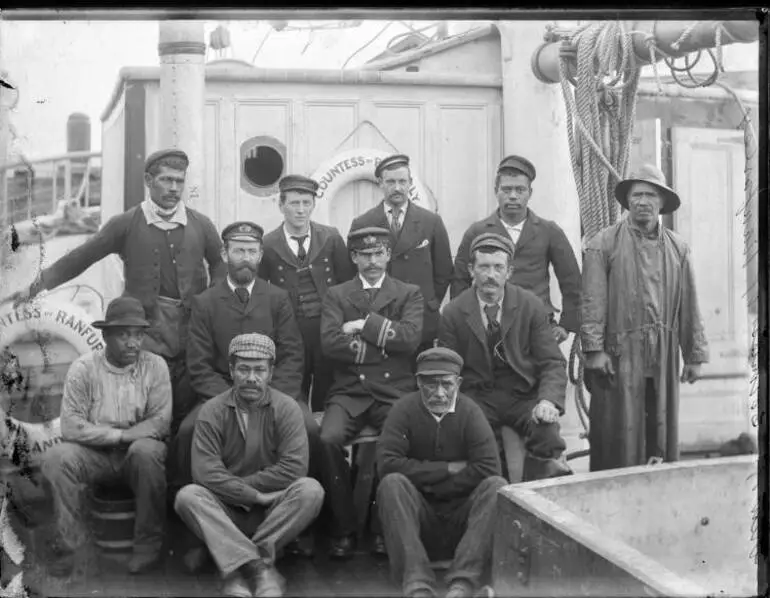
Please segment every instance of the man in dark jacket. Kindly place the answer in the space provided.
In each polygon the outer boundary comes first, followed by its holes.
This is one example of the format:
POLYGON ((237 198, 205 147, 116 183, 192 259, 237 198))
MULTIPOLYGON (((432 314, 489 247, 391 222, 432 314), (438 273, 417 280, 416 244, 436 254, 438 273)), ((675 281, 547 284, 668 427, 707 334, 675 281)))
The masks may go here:
POLYGON ((145 183, 149 191, 149 199, 106 222, 96 234, 45 269, 27 291, 14 297, 16 301, 33 297, 43 290, 51 290, 79 275, 95 263, 111 254, 118 254, 124 262, 125 293, 139 299, 144 306, 152 325, 145 338, 144 348, 161 356, 166 360, 171 377, 173 397, 172 433, 194 405, 186 372, 185 357, 190 307, 193 297, 206 289, 210 282, 223 279, 226 271, 221 254, 222 245, 211 219, 181 202, 189 160, 182 150, 170 149, 156 152, 148 157, 145 164, 145 183))
MULTIPOLYGON (((343 448, 367 425, 380 429, 393 403, 416 388, 412 368, 412 357, 420 341, 423 321, 423 301, 418 287, 387 276, 386 267, 390 256, 388 228, 365 228, 352 231, 348 238, 348 246, 359 273, 354 279, 331 288, 323 301, 321 328, 322 349, 334 364, 334 376, 321 429, 321 438, 324 454, 323 475, 327 476, 324 486, 328 496, 332 514, 332 538, 331 555, 336 558, 347 558, 352 552, 352 537, 356 524, 350 473, 343 448)), ((375 552, 384 552, 382 537, 375 539, 375 552)))
POLYGON ((412 181, 408 155, 393 155, 383 159, 376 167, 375 175, 385 198, 380 204, 353 220, 351 231, 366 227, 381 227, 390 230, 392 235, 391 250, 392 255, 388 267, 388 274, 394 278, 420 287, 425 306, 420 349, 431 347, 436 336, 439 317, 439 308, 449 285, 452 272, 452 261, 450 243, 444 223, 440 216, 409 201, 408 194, 412 181))
POLYGON ((456 255, 450 294, 453 299, 463 291, 471 286, 471 275, 469 271, 470 245, 479 234, 492 232, 510 238, 514 247, 512 283, 532 292, 542 300, 549 312, 549 317, 557 343, 562 343, 570 332, 577 333, 580 327, 581 297, 581 276, 579 266, 571 246, 563 231, 556 223, 539 217, 528 206, 532 193, 532 183, 536 175, 535 167, 527 159, 517 156, 509 156, 501 160, 494 183, 499 208, 488 217, 471 225, 464 235, 456 255), (549 266, 553 266, 562 294, 562 313, 557 324, 555 316, 556 310, 551 303, 549 266))
POLYGON ((321 352, 320 333, 321 303, 329 287, 351 279, 355 271, 344 242, 337 229, 311 221, 311 215, 315 206, 318 183, 312 179, 298 175, 287 175, 279 181, 280 198, 279 206, 284 216, 284 223, 264 237, 264 252, 259 269, 259 277, 287 291, 304 341, 304 370, 302 378, 302 392, 312 411, 323 411, 328 390, 332 382, 331 365, 321 352))
POLYGON ((378 467, 383 478, 378 490, 377 500, 393 577, 402 585, 404 596, 429 598, 435 596, 435 575, 430 566, 429 552, 433 558, 454 557, 445 579, 449 588, 446 598, 470 598, 481 584, 482 574, 491 562, 497 491, 507 483, 500 475, 500 462, 493 432, 483 412, 474 401, 460 392, 463 359, 454 351, 444 348, 434 348, 421 353, 417 359, 417 382, 419 390, 404 397, 393 406, 384 425, 378 446, 378 467))
POLYGON ((471 247, 472 286, 450 302, 443 310, 439 333, 439 344, 454 350, 464 358, 462 390, 479 404, 499 438, 501 426, 510 426, 524 438, 528 454, 525 463, 525 478, 536 479, 571 473, 561 457, 566 445, 559 432, 558 417, 563 414, 567 380, 564 359, 553 336, 546 309, 535 295, 506 281, 511 277, 512 246, 507 238, 494 233, 487 233, 478 237, 471 247))

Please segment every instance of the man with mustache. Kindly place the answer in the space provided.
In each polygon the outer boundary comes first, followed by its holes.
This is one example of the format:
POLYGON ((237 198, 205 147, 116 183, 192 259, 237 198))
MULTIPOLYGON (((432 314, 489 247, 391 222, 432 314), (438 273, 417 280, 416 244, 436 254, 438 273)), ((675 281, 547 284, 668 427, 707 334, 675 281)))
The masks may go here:
POLYGON ((418 205, 409 200, 409 192, 412 182, 409 156, 398 154, 383 158, 375 167, 375 176, 384 197, 381 203, 353 220, 351 230, 367 227, 379 227, 391 230, 391 258, 388 264, 388 274, 394 278, 419 287, 424 301, 424 316, 420 349, 432 347, 438 327, 439 308, 448 288, 452 272, 452 258, 448 235, 441 216, 418 205))
POLYGON ((281 597, 285 589, 285 581, 275 567, 277 551, 299 535, 318 516, 325 493, 316 480, 306 477, 308 468, 308 443, 302 412, 296 400, 270 385, 277 348, 269 336, 254 333, 237 335, 229 344, 227 355, 232 386, 208 401, 201 409, 195 428, 192 459, 194 483, 183 487, 175 498, 175 510, 192 531, 206 544, 224 579, 223 595, 243 597, 281 597))
POLYGON ((337 229, 314 222, 310 218, 315 207, 318 182, 300 175, 286 175, 279 182, 279 207, 284 217, 284 223, 264 237, 264 254, 259 266, 259 277, 286 290, 289 294, 305 346, 305 367, 302 379, 302 391, 312 411, 323 411, 328 390, 332 382, 331 366, 321 352, 320 333, 321 303, 329 287, 351 279, 355 272, 344 242, 337 229))
POLYGON ((671 213, 680 207, 680 198, 666 183, 664 174, 654 165, 645 164, 638 171, 616 185, 615 198, 628 212, 627 216, 599 233, 588 243, 584 257, 583 304, 581 339, 585 356, 585 383, 591 393, 590 418, 590 467, 592 471, 645 464, 653 456, 672 462, 679 458, 678 420, 680 382, 694 383, 701 376, 701 365, 708 362, 709 352, 690 262, 690 248, 679 235, 659 224, 659 215, 671 213), (680 349, 684 365, 680 375, 680 349))
POLYGON ((482 584, 482 575, 491 563, 497 491, 507 483, 500 475, 500 462, 493 432, 483 412, 473 400, 460 392, 463 359, 454 351, 443 347, 423 351, 417 358, 417 392, 406 395, 393 406, 385 422, 378 445, 378 469, 383 477, 378 489, 377 500, 393 577, 403 587, 403 595, 409 598, 433 598, 436 594, 436 579, 429 560, 453 558, 445 579, 449 588, 446 598, 471 598, 482 584))
POLYGON ((189 160, 185 152, 177 149, 165 149, 152 154, 145 160, 145 182, 150 198, 123 213, 108 220, 96 234, 42 271, 29 289, 14 296, 16 302, 32 298, 44 290, 51 290, 76 277, 109 254, 118 254, 124 262, 125 292, 139 299, 144 306, 152 325, 145 336, 144 348, 164 357, 170 371, 173 393, 172 433, 194 405, 185 363, 190 306, 193 297, 206 289, 210 283, 225 278, 225 268, 221 255, 222 244, 210 218, 184 204, 182 197, 189 160))
POLYGON ((510 238, 514 248, 512 283, 532 292, 542 300, 548 311, 554 336, 559 344, 566 340, 570 332, 577 333, 579 329, 581 294, 581 276, 579 266, 572 248, 563 231, 556 223, 539 217, 529 206, 533 191, 532 185, 537 173, 531 162, 520 156, 511 155, 503 159, 498 166, 494 188, 498 203, 498 209, 488 217, 471 225, 464 234, 456 255, 450 292, 452 299, 471 286, 471 276, 468 268, 471 244, 480 234, 491 232, 510 238), (562 312, 558 322, 555 317, 556 309, 551 302, 549 266, 553 267, 562 295, 562 312))
POLYGON ((66 377, 61 406, 61 423, 62 441, 43 453, 41 470, 51 487, 56 518, 56 536, 53 548, 54 558, 48 562, 50 573, 55 576, 68 576, 73 568, 76 551, 86 540, 87 534, 81 516, 87 510, 81 499, 83 486, 92 486, 96 483, 112 484, 123 478, 132 489, 136 503, 133 555, 127 566, 133 574, 148 570, 159 562, 164 539, 166 512, 166 444, 172 408, 170 377, 165 361, 157 355, 141 349, 145 332, 149 327, 141 301, 129 296, 122 296, 109 303, 104 321, 93 322, 93 326, 102 330, 105 348, 81 356, 72 363, 66 377))
POLYGON ((559 432, 558 417, 563 414, 567 380, 564 359, 552 332, 546 308, 534 294, 508 282, 512 274, 513 247, 508 238, 494 233, 484 233, 475 239, 471 245, 469 270, 474 284, 445 306, 439 327, 439 344, 454 350, 464 358, 462 391, 472 397, 483 410, 496 434, 499 445, 501 426, 510 426, 524 439, 527 452, 524 474, 526 480, 545 478, 572 473, 562 456, 566 445, 559 432))
MULTIPOLYGON (((390 277, 385 271, 390 257, 390 230, 381 228, 365 228, 351 231, 348 237, 348 247, 359 274, 353 279, 329 289, 322 305, 321 332, 322 349, 334 365, 334 377, 321 427, 324 462, 322 470, 331 514, 331 557, 348 559, 353 549, 353 537, 356 527, 356 516, 349 468, 343 448, 367 425, 379 430, 394 402, 415 389, 412 367, 412 358, 421 338, 423 318, 423 300, 418 287, 390 277)), ((376 534, 373 551, 380 554, 385 552, 382 535, 376 534)))

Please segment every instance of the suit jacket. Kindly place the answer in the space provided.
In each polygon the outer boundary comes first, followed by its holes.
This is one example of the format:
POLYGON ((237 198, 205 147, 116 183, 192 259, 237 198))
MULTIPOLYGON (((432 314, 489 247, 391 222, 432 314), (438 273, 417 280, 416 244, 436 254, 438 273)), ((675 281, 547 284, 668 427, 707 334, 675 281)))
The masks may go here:
POLYGON ((418 286, 405 283, 386 275, 374 301, 370 303, 359 276, 329 289, 322 306, 321 329, 322 352, 334 363, 334 382, 329 392, 329 402, 341 405, 354 417, 366 410, 376 399, 390 404, 405 394, 416 390, 412 366, 412 357, 421 340, 423 313, 423 299, 418 286), (363 318, 368 318, 360 336, 342 334, 343 323, 363 318))
MULTIPOLYGON (((552 314, 558 311, 551 303, 549 266, 553 265, 562 295, 562 312, 559 324, 569 332, 578 332, 580 327, 581 301, 581 273, 573 250, 563 231, 556 223, 539 217, 530 209, 514 252, 512 283, 532 292, 540 298, 552 314)), ((510 238, 496 211, 488 217, 471 225, 464 235, 457 252, 454 265, 454 271, 450 293, 453 299, 472 285, 468 269, 471 243, 479 234, 493 232, 510 238)))
POLYGON ((300 396, 302 375, 304 364, 304 346, 288 295, 285 291, 257 277, 248 302, 244 307, 225 280, 205 291, 193 299, 187 355, 187 365, 193 390, 202 398, 209 399, 229 389, 232 382, 229 371, 228 351, 230 342, 235 336, 245 333, 261 333, 271 337, 276 346, 276 357, 271 386, 296 399, 300 396))
MULTIPOLYGON (((419 286, 425 303, 422 341, 433 341, 437 332, 440 306, 449 285, 452 273, 452 257, 447 231, 440 216, 410 202, 398 238, 392 240, 392 256, 388 268, 388 274, 401 281, 419 286)), ((383 202, 353 220, 351 230, 374 226, 390 229, 383 202)))
MULTIPOLYGON (((355 274, 356 270, 343 240, 336 228, 312 222, 310 226, 311 234, 310 245, 305 265, 309 269, 319 295, 323 299, 329 287, 351 279, 355 274)), ((287 243, 282 225, 265 235, 263 242, 264 254, 259 267, 259 277, 286 290, 289 294, 293 305, 296 309, 298 298, 296 292, 299 282, 299 273, 300 266, 297 258, 287 243)))
MULTIPOLYGON (((567 379, 565 360, 552 334, 547 312, 541 301, 532 293, 512 284, 506 284, 501 316, 502 345, 507 363, 527 386, 531 398, 546 399, 554 403, 563 413, 567 379)), ((444 307, 439 330, 439 345, 449 347, 461 355, 464 360, 462 390, 473 397, 493 386, 492 359, 487 343, 487 335, 475 289, 471 288, 464 291, 444 307)))

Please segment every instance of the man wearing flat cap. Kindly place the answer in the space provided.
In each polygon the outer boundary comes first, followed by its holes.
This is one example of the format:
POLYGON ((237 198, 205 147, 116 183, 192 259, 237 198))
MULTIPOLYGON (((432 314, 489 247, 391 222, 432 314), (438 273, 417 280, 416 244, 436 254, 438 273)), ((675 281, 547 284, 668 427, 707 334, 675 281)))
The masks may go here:
MULTIPOLYGON (((343 448, 367 425, 379 430, 392 405, 404 395, 414 391, 415 385, 412 367, 413 355, 420 342, 423 322, 423 301, 419 288, 390 277, 386 271, 390 253, 390 230, 381 228, 364 228, 351 231, 348 237, 348 247, 359 274, 355 278, 329 289, 322 305, 321 338, 323 351, 333 363, 334 376, 321 429, 321 439, 325 456, 323 469, 331 516, 331 555, 336 558, 348 558, 353 550, 352 537, 357 526, 349 469, 343 448)), ((375 552, 384 552, 382 537, 375 537, 375 552)))
POLYGON ((418 390, 403 397, 391 409, 383 427, 378 446, 378 470, 383 477, 376 494, 393 578, 402 586, 404 596, 412 598, 430 598, 436 596, 436 578, 429 561, 451 558, 451 565, 445 577, 449 598, 472 598, 483 583, 482 576, 491 563, 497 491, 507 483, 500 475, 501 468, 494 434, 483 412, 471 398, 461 393, 463 358, 454 351, 440 347, 423 351, 417 358, 416 374, 418 390))
POLYGON ((206 545, 223 577, 225 596, 283 596, 285 581, 275 568, 276 553, 301 533, 319 514, 325 493, 316 480, 308 478, 308 442, 301 410, 295 399, 272 386, 271 382, 277 347, 268 335, 249 333, 235 336, 229 344, 227 356, 232 386, 205 403, 195 424, 192 461, 194 483, 182 488, 175 498, 175 510, 187 525, 206 545))
POLYGON ((397 154, 382 159, 374 171, 384 199, 376 206, 353 220, 351 230, 367 227, 381 227, 391 231, 391 259, 388 265, 388 274, 394 278, 419 287, 424 301, 424 318, 420 348, 427 348, 433 345, 438 326, 439 308, 447 291, 452 273, 452 260, 449 238, 441 216, 409 201, 409 190, 412 184, 409 156, 397 154))
POLYGON ((680 382, 694 383, 700 376, 701 365, 708 362, 709 353, 690 260, 690 248, 679 235, 660 225, 659 215, 671 213, 680 206, 680 197, 666 183, 664 174, 654 165, 643 165, 637 172, 617 184, 614 197, 629 213, 618 222, 604 229, 588 242, 584 258, 582 325, 581 330, 582 349, 585 354, 585 383, 591 393, 590 418, 590 467, 592 471, 645 464, 651 456, 674 462, 679 458, 678 420, 680 382), (684 365, 680 374, 680 350, 684 365))
POLYGON ((539 217, 529 206, 533 191, 532 183, 536 176, 535 166, 528 160, 519 156, 511 155, 503 159, 498 166, 494 187, 498 205, 497 210, 486 218, 471 225, 464 234, 456 255, 450 292, 453 299, 472 284, 469 268, 470 248, 473 241, 480 234, 491 232, 510 238, 514 248, 512 283, 532 292, 539 297, 548 310, 554 336, 559 344, 566 340, 570 332, 577 333, 579 329, 581 294, 581 274, 575 254, 563 230, 554 222, 539 217), (555 315, 558 311, 551 303, 549 266, 552 266, 560 287, 562 298, 561 315, 557 322, 555 315))
POLYGON ((50 574, 67 577, 72 571, 76 552, 85 543, 87 536, 82 515, 87 509, 82 500, 82 487, 97 484, 112 484, 123 478, 133 490, 136 506, 132 557, 128 565, 130 573, 141 573, 160 561, 165 529, 166 500, 165 445, 172 413, 171 387, 168 368, 162 357, 141 349, 148 323, 141 301, 129 296, 122 296, 109 303, 104 320, 91 324, 102 331, 105 348, 82 355, 71 364, 65 382, 61 405, 61 422, 62 442, 51 447, 42 454, 42 474, 51 484, 56 522, 53 559, 48 562, 50 574))
POLYGON ((174 406, 172 432, 192 407, 185 365, 185 352, 190 305, 193 297, 206 289, 210 282, 224 277, 225 269, 221 254, 222 245, 212 222, 207 216, 185 205, 182 199, 188 162, 187 156, 182 150, 166 149, 151 154, 145 161, 145 184, 149 192, 149 198, 105 223, 96 234, 45 269, 25 293, 14 298, 18 301, 33 297, 43 290, 51 290, 79 275, 92 265, 110 254, 118 254, 124 262, 125 292, 139 299, 145 308, 152 326, 145 336, 145 348, 163 357, 168 364, 172 382, 174 406))
POLYGON ((302 391, 312 411, 323 411, 328 390, 332 382, 331 367, 321 351, 320 334, 321 304, 328 288, 351 279, 355 272, 343 239, 336 228, 312 221, 311 216, 315 207, 318 184, 315 180, 299 175, 286 175, 279 182, 279 206, 284 218, 283 223, 264 237, 264 254, 260 263, 259 277, 287 291, 303 338, 305 354, 302 391))
POLYGON ((470 247, 470 268, 473 284, 444 307, 440 324, 439 344, 454 350, 464 358, 462 391, 474 399, 488 418, 500 445, 502 425, 513 428, 524 440, 527 453, 524 468, 525 479, 540 479, 572 473, 561 455, 567 446, 559 432, 558 418, 563 415, 567 381, 564 358, 552 333, 547 310, 541 300, 533 293, 509 282, 512 273, 513 247, 509 238, 495 233, 484 233, 475 239, 470 247))

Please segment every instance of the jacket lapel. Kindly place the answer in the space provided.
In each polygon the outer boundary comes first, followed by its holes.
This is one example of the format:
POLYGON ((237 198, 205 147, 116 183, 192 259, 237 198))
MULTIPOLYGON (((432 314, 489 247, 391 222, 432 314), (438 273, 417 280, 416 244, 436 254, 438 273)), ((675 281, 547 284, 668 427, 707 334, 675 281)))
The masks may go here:
POLYGON ((375 296, 374 300, 369 307, 370 311, 379 313, 380 310, 397 298, 397 293, 392 278, 388 275, 386 275, 379 290, 375 296))
POLYGON ((277 239, 274 248, 279 257, 286 263, 291 265, 298 266, 298 262, 297 258, 291 250, 288 244, 282 224, 277 230, 277 239))
POLYGON ((524 222, 520 236, 515 248, 515 252, 518 251, 518 248, 524 245, 533 239, 537 237, 538 230, 540 223, 540 219, 535 213, 528 209, 527 219, 524 222))
POLYGON ((264 297, 261 297, 265 294, 268 283, 256 277, 254 286, 251 293, 244 313, 248 314, 260 305, 268 305, 264 297))
POLYGON ((230 288, 227 281, 227 276, 225 279, 218 284, 218 299, 226 305, 232 311, 238 314, 243 313, 243 307, 238 298, 230 288))
POLYGON ((314 222, 311 222, 310 227, 311 234, 310 245, 308 256, 306 263, 311 264, 319 254, 326 243, 328 238, 327 231, 318 227, 314 222))
POLYGON ((407 209, 402 227, 399 235, 394 246, 393 255, 399 255, 414 247, 421 241, 422 229, 422 220, 414 205, 410 204, 407 209))
POLYGON ((470 292, 466 293, 462 300, 462 310, 465 315, 466 319, 470 328, 481 344, 485 351, 488 351, 487 344, 487 336, 485 328, 481 318, 480 309, 475 292, 472 287, 470 292))
POLYGON ((514 319, 514 313, 518 306, 516 299, 516 290, 514 286, 510 284, 506 284, 505 291, 505 295, 503 301, 503 310, 501 316, 501 338, 504 340, 513 323, 514 319))
POLYGON ((348 301, 362 314, 367 314, 370 310, 368 294, 363 290, 363 286, 359 275, 357 273, 355 277, 351 282, 353 289, 347 296, 348 301))

